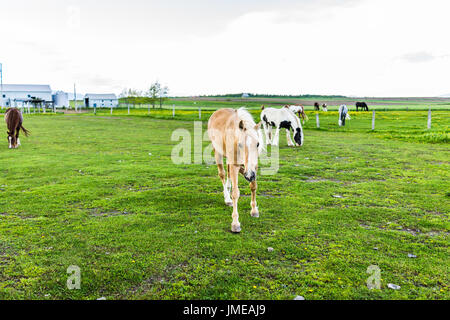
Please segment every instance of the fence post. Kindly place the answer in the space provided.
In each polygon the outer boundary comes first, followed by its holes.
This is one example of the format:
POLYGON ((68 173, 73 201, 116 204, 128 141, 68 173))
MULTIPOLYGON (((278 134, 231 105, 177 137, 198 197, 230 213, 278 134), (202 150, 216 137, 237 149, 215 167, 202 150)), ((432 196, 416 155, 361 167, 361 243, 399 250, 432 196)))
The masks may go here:
POLYGON ((372 121, 372 130, 375 130, 375 110, 373 110, 372 121))
POLYGON ((94 105, 94 115, 96 115, 96 107, 94 105))
POLYGON ((173 117, 175 117, 175 106, 173 103, 173 117))
POLYGON ((432 119, 431 112, 431 108, 429 108, 428 115, 428 123, 427 125, 428 129, 431 129, 431 117, 432 119))
POLYGON ((320 126, 319 113, 316 113, 316 124, 317 128, 320 128, 320 126))
POLYGON ((128 110, 128 115, 130 115, 130 106, 131 105, 127 104, 128 110))
POLYGON ((113 107, 111 107, 110 113, 112 116, 113 112, 113 107))
POLYGON ((199 105, 199 120, 201 120, 201 108, 199 105))

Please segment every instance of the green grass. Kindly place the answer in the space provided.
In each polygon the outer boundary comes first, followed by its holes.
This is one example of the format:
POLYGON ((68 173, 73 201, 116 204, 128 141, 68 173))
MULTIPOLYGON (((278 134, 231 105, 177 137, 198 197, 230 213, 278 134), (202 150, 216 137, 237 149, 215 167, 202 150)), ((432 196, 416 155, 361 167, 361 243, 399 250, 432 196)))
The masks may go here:
MULTIPOLYGON (((231 208, 224 206, 221 184, 215 166, 199 165, 174 165, 171 161, 171 149, 178 143, 169 140, 174 129, 183 128, 193 131, 193 121, 199 117, 195 110, 181 110, 173 121, 171 110, 152 110, 149 118, 144 110, 134 110, 136 116, 126 116, 126 110, 115 110, 112 118, 107 110, 99 110, 98 115, 25 115, 25 125, 33 134, 28 138, 23 137, 21 149, 8 150, 6 136, 0 151, 0 299, 95 299, 103 296, 109 299, 291 299, 297 294, 309 299, 449 299, 449 235, 450 187, 448 135, 449 112, 433 111, 433 130, 426 130, 426 111, 377 113, 377 130, 371 131, 371 113, 354 113, 345 128, 338 128, 336 112, 320 113, 321 129, 315 129, 314 112, 309 113, 310 120, 305 126, 305 145, 301 148, 288 148, 281 134, 280 169, 276 176, 259 176, 258 203, 261 215, 259 219, 250 218, 250 191, 245 180, 240 179, 241 198, 239 204, 242 233, 237 235, 230 232, 231 208), (381 268, 382 290, 370 290, 366 288, 367 268, 371 264, 381 268), (67 290, 67 267, 77 264, 81 269, 81 290, 67 290), (387 289, 388 282, 400 285, 400 290, 387 289), (417 258, 408 258, 408 253, 415 254, 417 258)), ((211 112, 206 111, 202 114, 205 121, 211 112)))

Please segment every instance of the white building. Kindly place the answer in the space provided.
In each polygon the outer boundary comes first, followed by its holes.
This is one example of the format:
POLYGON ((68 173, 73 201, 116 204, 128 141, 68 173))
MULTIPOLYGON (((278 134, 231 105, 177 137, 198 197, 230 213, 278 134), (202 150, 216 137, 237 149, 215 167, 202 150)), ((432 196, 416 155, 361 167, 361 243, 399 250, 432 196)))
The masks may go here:
POLYGON ((94 108, 92 107, 100 108, 104 107, 105 108, 118 107, 119 103, 119 101, 116 95, 114 94, 86 94, 84 98, 85 103, 85 107, 89 107, 94 108))
POLYGON ((68 93, 61 91, 57 91, 52 95, 54 106, 57 108, 69 108, 70 106, 69 101, 69 97, 68 93))
POLYGON ((5 107, 21 107, 25 106, 34 101, 39 101, 45 105, 53 105, 53 100, 52 91, 50 85, 31 85, 9 84, 3 84, 0 90, 0 106, 5 107))

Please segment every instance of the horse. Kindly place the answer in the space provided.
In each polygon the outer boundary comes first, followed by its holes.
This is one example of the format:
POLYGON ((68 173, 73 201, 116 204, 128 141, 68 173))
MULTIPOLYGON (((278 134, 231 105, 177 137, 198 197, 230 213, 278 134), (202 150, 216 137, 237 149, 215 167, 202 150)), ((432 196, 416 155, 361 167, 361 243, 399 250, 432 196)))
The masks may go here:
POLYGON ((19 137, 20 130, 22 130, 26 137, 29 135, 29 131, 23 127, 23 117, 21 112, 16 108, 8 108, 5 113, 5 123, 6 121, 8 132, 7 130, 9 145, 9 149, 16 148, 21 145, 19 137))
POLYGON ((307 122, 309 119, 304 110, 304 106, 300 105, 291 105, 289 106, 284 106, 287 107, 295 114, 298 114, 299 118, 302 118, 303 122, 304 125, 306 120, 307 122))
POLYGON ((320 106, 318 102, 315 102, 314 105, 314 110, 316 111, 320 111, 320 106))
POLYGON ((364 111, 369 111, 367 104, 364 102, 356 102, 356 111, 359 111, 359 107, 360 108, 364 111))
POLYGON ((327 112, 328 111, 327 106, 327 104, 323 104, 322 107, 324 112, 327 112))
POLYGON ((279 141, 279 130, 284 128, 286 131, 287 144, 292 147, 295 144, 292 141, 290 133, 290 129, 292 129, 294 133, 294 140, 297 146, 303 146, 303 132, 301 123, 298 117, 292 112, 288 106, 286 106, 280 109, 272 108, 266 108, 262 105, 261 120, 263 124, 266 140, 266 145, 272 144, 273 145, 278 145, 279 141), (276 132, 274 137, 272 139, 272 127, 276 127, 276 132))
POLYGON ((346 105, 344 104, 339 107, 339 120, 338 122, 339 126, 345 126, 345 120, 351 120, 350 116, 348 113, 348 109, 346 105))
POLYGON ((239 222, 238 205, 238 201, 240 194, 238 183, 238 176, 240 172, 250 184, 251 194, 251 217, 259 217, 259 212, 256 200, 256 192, 257 188, 256 175, 258 167, 258 160, 259 156, 263 150, 263 135, 260 129, 261 123, 255 124, 253 118, 245 108, 235 109, 226 108, 215 111, 210 118, 208 122, 208 135, 214 151, 219 176, 222 182, 225 204, 233 207, 231 230, 234 233, 238 233, 242 230, 239 222), (223 158, 227 157, 227 174, 224 169, 223 158), (232 187, 232 193, 230 198, 230 190, 232 187))

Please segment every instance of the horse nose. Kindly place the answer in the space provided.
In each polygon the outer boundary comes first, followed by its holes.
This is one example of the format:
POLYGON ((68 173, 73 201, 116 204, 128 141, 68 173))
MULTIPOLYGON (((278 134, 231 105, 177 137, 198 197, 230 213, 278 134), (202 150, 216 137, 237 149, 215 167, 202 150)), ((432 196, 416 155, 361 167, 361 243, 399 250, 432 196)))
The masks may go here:
POLYGON ((244 176, 247 181, 250 182, 254 182, 256 179, 256 173, 252 171, 250 174, 247 174, 244 176))

